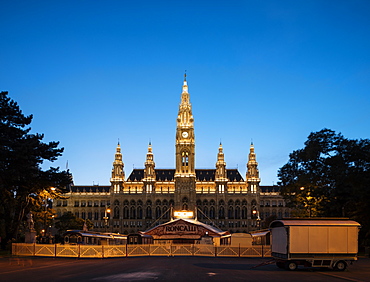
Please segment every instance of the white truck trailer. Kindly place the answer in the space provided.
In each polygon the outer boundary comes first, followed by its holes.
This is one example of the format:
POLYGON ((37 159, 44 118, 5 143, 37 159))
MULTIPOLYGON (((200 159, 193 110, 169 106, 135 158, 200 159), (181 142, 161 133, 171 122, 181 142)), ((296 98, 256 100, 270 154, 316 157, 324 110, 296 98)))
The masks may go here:
POLYGON ((346 269, 348 263, 357 260, 358 246, 358 232, 361 225, 354 221, 346 219, 313 219, 286 219, 273 221, 270 226, 272 241, 272 255, 275 260, 278 267, 290 270, 295 270, 300 265, 308 267, 330 267, 341 271, 346 269))

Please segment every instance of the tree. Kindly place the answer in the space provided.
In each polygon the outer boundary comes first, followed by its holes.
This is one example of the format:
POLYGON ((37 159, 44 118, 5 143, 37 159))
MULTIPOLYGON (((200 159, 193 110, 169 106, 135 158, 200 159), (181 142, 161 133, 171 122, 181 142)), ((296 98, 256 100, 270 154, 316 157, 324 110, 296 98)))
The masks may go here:
POLYGON ((81 218, 76 217, 72 212, 68 212, 57 218, 57 223, 56 221, 55 226, 58 230, 58 233, 61 235, 65 232, 70 229, 83 230, 85 224, 87 228, 87 229, 91 229, 93 227, 93 223, 89 219, 85 220, 81 218))
POLYGON ((370 212, 370 204, 369 200, 370 194, 370 139, 353 140, 347 139, 331 130, 324 129, 318 132, 314 132, 309 135, 304 148, 292 152, 289 157, 289 162, 278 170, 279 183, 283 195, 298 216, 349 217, 361 223, 361 238, 363 243, 368 245, 370 238, 370 220, 367 216, 370 212))
POLYGON ((59 168, 51 168, 45 171, 41 169, 40 165, 46 160, 53 162, 62 154, 64 148, 58 148, 59 142, 42 143, 43 134, 30 134, 31 129, 29 126, 32 120, 32 115, 24 116, 17 103, 8 97, 8 92, 0 92, 0 227, 1 247, 4 248, 8 242, 17 238, 19 229, 27 213, 43 204, 47 199, 44 198, 42 192, 47 192, 52 197, 56 197, 67 188, 71 181, 71 174, 67 171, 59 171, 59 168))

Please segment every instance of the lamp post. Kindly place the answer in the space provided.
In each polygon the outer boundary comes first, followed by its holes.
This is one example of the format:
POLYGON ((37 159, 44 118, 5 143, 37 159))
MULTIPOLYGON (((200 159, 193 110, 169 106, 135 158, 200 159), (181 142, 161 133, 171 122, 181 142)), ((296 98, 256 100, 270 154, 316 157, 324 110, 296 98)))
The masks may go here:
MULTIPOLYGON (((311 212, 312 204, 311 200, 314 198, 311 196, 310 190, 309 190, 305 193, 308 195, 304 196, 302 195, 305 200, 304 205, 305 203, 305 208, 306 206, 308 210, 308 214, 310 218, 311 216, 311 212)), ((305 187, 301 186, 303 187, 300 187, 300 190, 303 191, 305 190, 305 187)))
POLYGON ((111 211, 112 210, 108 207, 109 208, 105 209, 105 215, 103 219, 104 219, 105 225, 105 232, 107 232, 107 229, 109 225, 108 221, 109 219, 109 215, 111 211))

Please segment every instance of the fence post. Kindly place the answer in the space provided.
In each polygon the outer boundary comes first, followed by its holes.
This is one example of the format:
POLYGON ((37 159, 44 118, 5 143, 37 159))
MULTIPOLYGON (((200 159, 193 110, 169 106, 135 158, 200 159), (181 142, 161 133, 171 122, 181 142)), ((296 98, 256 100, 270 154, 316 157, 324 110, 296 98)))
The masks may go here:
POLYGON ((217 246, 215 244, 215 257, 217 257, 217 246))
POLYGON ((57 257, 57 245, 55 242, 54 251, 54 257, 57 257))
POLYGON ((78 258, 80 258, 80 244, 78 244, 78 258))
POLYGON ((102 245, 102 258, 104 258, 104 245, 102 245))
POLYGON ((240 242, 239 245, 239 256, 240 258, 240 253, 241 249, 240 246, 240 242))
POLYGON ((126 259, 128 256, 128 246, 126 241, 126 259))
POLYGON ((36 256, 36 242, 34 242, 33 246, 34 244, 33 249, 33 256, 36 256))
POLYGON ((262 247, 262 258, 264 258, 264 255, 263 244, 261 245, 262 247))

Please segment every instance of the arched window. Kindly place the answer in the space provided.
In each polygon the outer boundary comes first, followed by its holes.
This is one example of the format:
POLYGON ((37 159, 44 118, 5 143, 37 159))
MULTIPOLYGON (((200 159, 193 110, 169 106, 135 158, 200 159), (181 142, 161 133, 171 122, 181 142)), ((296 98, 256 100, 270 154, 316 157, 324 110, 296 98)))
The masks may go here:
POLYGON ((203 208, 203 215, 204 213, 203 217, 207 219, 208 215, 208 207, 206 206, 204 207, 203 208))
POLYGON ((215 219, 215 208, 216 207, 212 206, 210 208, 210 216, 209 214, 210 219, 215 219))
POLYGON ((235 209, 235 219, 240 219, 240 208, 238 205, 235 209))
POLYGON ((234 217, 234 210, 232 206, 229 206, 228 211, 228 217, 229 219, 233 219, 234 217))
POLYGON ((136 219, 136 208, 133 206, 131 206, 130 211, 130 218, 132 219, 136 219))
POLYGON ((123 218, 125 219, 129 219, 129 208, 126 206, 124 206, 123 211, 123 218))
POLYGON ((115 219, 119 219, 119 207, 117 206, 114 207, 114 211, 113 218, 115 219))
POLYGON ((242 209, 242 219, 247 219, 247 210, 246 206, 243 206, 242 209))
POLYGON ((146 211, 146 218, 148 219, 152 219, 152 211, 151 206, 147 206, 146 211))
POLYGON ((169 212, 168 210, 167 212, 168 208, 167 206, 163 206, 162 211, 163 211, 162 215, 163 213, 163 217, 161 218, 165 219, 168 219, 169 217, 169 212))
POLYGON ((220 207, 219 208, 219 219, 224 219, 225 217, 225 210, 223 206, 222 206, 220 207))
POLYGON ((188 200, 185 196, 182 200, 182 208, 183 210, 187 210, 188 208, 188 200))
POLYGON ((138 207, 137 208, 137 219, 142 219, 143 217, 143 211, 141 206, 140 206, 138 207))
POLYGON ((161 216, 161 208, 162 207, 158 206, 156 208, 156 219, 159 219, 161 216))
POLYGON ((188 166, 189 158, 189 153, 187 152, 182 152, 182 166, 188 166))

